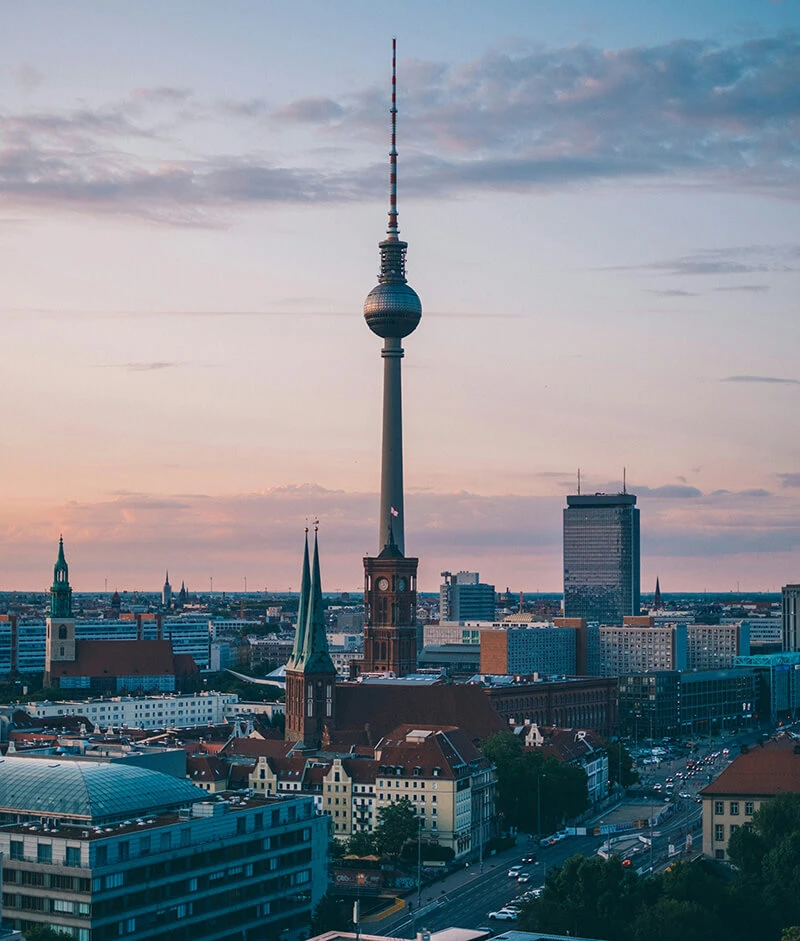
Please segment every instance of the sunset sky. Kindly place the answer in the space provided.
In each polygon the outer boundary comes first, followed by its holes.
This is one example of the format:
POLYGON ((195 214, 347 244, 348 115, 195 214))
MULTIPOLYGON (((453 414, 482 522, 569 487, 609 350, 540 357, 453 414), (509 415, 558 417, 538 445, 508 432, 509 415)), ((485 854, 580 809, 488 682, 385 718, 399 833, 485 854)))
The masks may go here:
POLYGON ((800 5, 792 0, 567 0, 272 2, 6 4, 0 48, 0 347, 3 351, 0 516, 0 590, 41 588, 50 582, 59 533, 63 531, 74 589, 158 589, 168 567, 174 584, 223 590, 297 588, 305 517, 319 517, 325 589, 358 589, 362 555, 377 551, 381 375, 380 342, 363 323, 361 304, 374 283, 386 220, 391 37, 398 36, 400 228, 409 245, 408 276, 423 302, 423 322, 404 345, 406 549, 420 557, 421 588, 438 587, 440 570, 476 569, 500 589, 561 590, 561 512, 580 466, 584 492, 619 490, 624 469, 642 512, 642 590, 718 590, 773 590, 800 577, 800 5))

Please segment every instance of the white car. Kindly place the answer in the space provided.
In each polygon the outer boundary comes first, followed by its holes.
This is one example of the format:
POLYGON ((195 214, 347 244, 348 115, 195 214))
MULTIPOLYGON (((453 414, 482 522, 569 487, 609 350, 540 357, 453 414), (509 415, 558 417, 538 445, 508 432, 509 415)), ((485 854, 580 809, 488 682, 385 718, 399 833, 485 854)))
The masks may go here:
POLYGON ((513 878, 517 878, 522 870, 522 865, 513 865, 508 871, 507 876, 513 878))
POLYGON ((497 911, 489 913, 488 918, 491 920, 506 920, 513 921, 517 920, 517 913, 511 910, 503 908, 497 911))

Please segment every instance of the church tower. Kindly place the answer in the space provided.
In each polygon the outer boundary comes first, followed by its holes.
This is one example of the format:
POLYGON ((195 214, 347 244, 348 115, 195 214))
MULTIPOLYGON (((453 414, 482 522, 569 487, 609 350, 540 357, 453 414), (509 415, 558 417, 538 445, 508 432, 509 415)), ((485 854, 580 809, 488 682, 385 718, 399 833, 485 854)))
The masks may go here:
POLYGON ((75 630, 75 621, 72 615, 72 590, 69 584, 68 567, 64 554, 63 537, 60 537, 58 557, 54 567, 54 578, 50 593, 50 614, 46 620, 46 655, 44 686, 52 685, 52 664, 60 662, 74 662, 76 655, 75 630))
POLYGON ((396 95, 396 43, 393 39, 391 108, 390 195, 387 236, 380 244, 380 271, 377 284, 367 296, 364 306, 364 317, 370 329, 385 341, 381 352, 384 367, 381 475, 378 556, 364 558, 365 586, 365 615, 363 672, 392 672, 399 676, 416 671, 420 637, 416 617, 417 574, 418 558, 405 557, 404 522, 401 361, 404 355, 401 340, 416 329, 422 314, 420 298, 407 283, 405 268, 407 243, 399 239, 397 200, 396 95))
POLYGON ((325 627, 317 531, 315 527, 312 563, 309 567, 308 537, 306 532, 296 635, 292 654, 286 666, 286 712, 285 739, 312 749, 318 748, 329 739, 329 733, 335 726, 336 671, 329 652, 325 627))
POLYGON ((168 570, 165 576, 165 582, 162 591, 162 606, 168 609, 172 606, 172 588, 169 579, 168 570))

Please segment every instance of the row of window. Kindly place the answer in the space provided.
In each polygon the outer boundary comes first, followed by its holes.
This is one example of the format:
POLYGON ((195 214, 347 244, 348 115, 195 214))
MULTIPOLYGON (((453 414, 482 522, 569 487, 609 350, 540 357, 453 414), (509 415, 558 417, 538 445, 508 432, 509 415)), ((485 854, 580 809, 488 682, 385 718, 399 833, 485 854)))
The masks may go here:
MULTIPOLYGON (((728 812, 730 816, 738 816, 740 813, 740 801, 736 800, 729 801, 728 812)), ((725 814, 725 802, 722 800, 716 800, 714 803, 714 813, 719 816, 725 814)), ((754 801, 744 801, 744 816, 752 816, 754 812, 754 801)))

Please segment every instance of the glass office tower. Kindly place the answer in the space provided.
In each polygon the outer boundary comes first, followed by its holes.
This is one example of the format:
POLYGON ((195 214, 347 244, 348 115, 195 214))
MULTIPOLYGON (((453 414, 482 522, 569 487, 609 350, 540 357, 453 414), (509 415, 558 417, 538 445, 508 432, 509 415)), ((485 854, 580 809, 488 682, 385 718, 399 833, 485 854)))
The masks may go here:
POLYGON ((614 495, 601 494, 568 496, 564 517, 563 547, 564 555, 564 615, 568 618, 581 618, 610 625, 621 624, 623 617, 640 614, 640 561, 639 516, 635 495, 623 493, 614 495))

